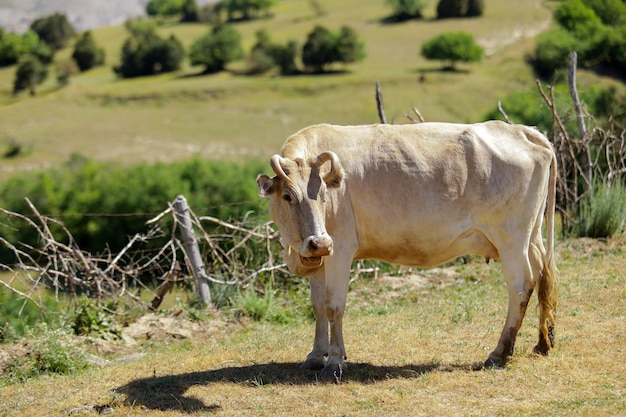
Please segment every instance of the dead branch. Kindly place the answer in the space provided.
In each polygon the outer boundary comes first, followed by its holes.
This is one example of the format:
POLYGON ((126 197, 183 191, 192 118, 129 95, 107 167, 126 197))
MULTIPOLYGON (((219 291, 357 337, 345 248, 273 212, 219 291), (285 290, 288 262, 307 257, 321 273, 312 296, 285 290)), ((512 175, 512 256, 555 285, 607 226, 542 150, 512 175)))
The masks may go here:
POLYGON ((386 116, 385 115, 383 102, 382 93, 380 87, 379 81, 377 79, 376 84, 376 100, 378 112, 379 119, 382 124, 387 124, 386 116))

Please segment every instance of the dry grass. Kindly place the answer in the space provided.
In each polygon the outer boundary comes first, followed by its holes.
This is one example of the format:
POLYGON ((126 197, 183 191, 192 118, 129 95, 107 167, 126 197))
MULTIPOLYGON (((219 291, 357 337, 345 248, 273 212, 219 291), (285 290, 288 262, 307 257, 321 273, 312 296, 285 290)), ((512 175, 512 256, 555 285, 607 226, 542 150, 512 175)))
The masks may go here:
POLYGON ((536 312, 530 311, 518 338, 516 354, 505 370, 473 370, 494 345, 504 319, 505 293, 498 266, 475 262, 455 268, 457 273, 420 272, 427 286, 394 287, 390 279, 356 281, 350 294, 345 330, 349 362, 348 372, 340 384, 318 381, 314 373, 301 373, 297 368, 312 343, 312 324, 295 325, 253 324, 242 327, 218 327, 197 340, 163 345, 156 343, 141 348, 147 355, 135 362, 93 369, 81 375, 32 380, 24 384, 4 387, 0 392, 0 415, 94 415, 112 406, 116 415, 175 416, 190 414, 223 416, 254 415, 281 416, 351 415, 482 416, 620 416, 626 413, 626 330, 624 326, 626 291, 626 237, 606 243, 589 240, 562 241, 558 246, 561 277, 557 348, 546 358, 530 354, 537 332, 536 312))

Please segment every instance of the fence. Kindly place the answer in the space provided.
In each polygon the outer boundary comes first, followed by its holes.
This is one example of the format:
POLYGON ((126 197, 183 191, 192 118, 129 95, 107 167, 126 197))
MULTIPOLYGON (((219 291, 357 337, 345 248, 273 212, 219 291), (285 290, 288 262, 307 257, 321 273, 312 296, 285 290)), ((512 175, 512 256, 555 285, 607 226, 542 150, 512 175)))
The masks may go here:
POLYGON ((101 301, 113 299, 129 305, 152 309, 158 308, 165 295, 176 283, 194 278, 199 298, 208 308, 211 304, 210 284, 245 288, 262 275, 269 275, 269 279, 275 279, 274 274, 288 274, 285 265, 277 260, 280 249, 278 234, 269 222, 261 224, 232 224, 210 216, 198 216, 188 207, 184 196, 179 196, 174 202, 169 204, 165 210, 146 222, 146 232, 132 237, 120 252, 97 255, 84 251, 76 244, 71 232, 58 220, 44 215, 27 199, 32 215, 27 215, 0 209, 6 216, 20 219, 37 233, 40 243, 37 247, 9 242, 0 235, 0 243, 13 252, 17 261, 10 265, 0 262, 0 271, 10 272, 8 278, 0 280, 0 284, 39 307, 43 314, 43 303, 37 295, 39 288, 52 288, 57 295, 61 292, 67 293, 75 299, 80 293, 101 301), (52 224, 62 235, 50 232, 52 224), (165 243, 155 246, 153 242, 162 241, 165 236, 165 243), (151 301, 146 301, 145 292, 151 295, 151 301), (206 230, 210 224, 211 234, 206 230))

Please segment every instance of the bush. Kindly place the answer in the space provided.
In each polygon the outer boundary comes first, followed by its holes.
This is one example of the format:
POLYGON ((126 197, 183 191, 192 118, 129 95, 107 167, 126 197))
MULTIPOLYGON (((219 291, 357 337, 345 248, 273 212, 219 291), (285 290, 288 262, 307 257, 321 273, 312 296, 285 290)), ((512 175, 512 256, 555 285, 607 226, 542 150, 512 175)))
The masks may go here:
POLYGON ((150 16, 162 16, 166 17, 170 16, 174 16, 182 13, 185 0, 150 0, 146 6, 146 13, 150 16))
POLYGON ((121 53, 121 64, 113 69, 120 77, 127 78, 149 75, 174 71, 179 69, 185 55, 184 48, 178 39, 173 34, 167 39, 161 38, 151 26, 133 25, 131 28, 131 36, 124 42, 121 53))
POLYGON ((426 5, 425 1, 421 0, 385 0, 392 8, 393 12, 392 16, 396 19, 401 21, 416 18, 420 18, 423 16, 422 13, 426 5))
POLYGON ((437 18, 441 19, 446 18, 471 17, 483 15, 484 5, 483 0, 440 0, 437 6, 437 18))
POLYGON ((114 305, 107 308, 100 306, 94 301, 84 296, 82 296, 79 300, 74 314, 72 318, 72 328, 75 335, 93 335, 106 340, 111 340, 121 338, 121 331, 118 327, 113 315, 109 312, 117 310, 114 305))
POLYGON ((558 69, 567 67, 568 57, 570 52, 576 49, 578 42, 574 36, 567 31, 561 28, 557 28, 538 35, 535 46, 535 68, 538 73, 545 77, 551 77, 558 69))
POLYGON ((84 352, 76 344, 72 343, 71 334, 67 329, 61 328, 54 330, 49 329, 46 325, 42 324, 33 330, 29 331, 25 339, 28 340, 29 354, 13 358, 8 367, 6 382, 11 383, 22 383, 29 379, 50 374, 70 374, 88 368, 84 352))
POLYGON ((626 24, 626 3, 622 0, 583 0, 584 4, 588 7, 592 9, 605 25, 614 27, 626 24))
MULTIPOLYGON (((167 204, 181 194, 185 195, 190 206, 196 212, 213 216, 224 220, 241 219, 250 211, 261 212, 261 201, 258 197, 255 176, 264 169, 265 163, 250 161, 244 165, 231 162, 214 162, 197 159, 169 164, 140 164, 130 167, 113 167, 74 157, 65 167, 44 171, 27 176, 16 175, 0 183, 0 207, 17 213, 32 214, 23 198, 28 197, 41 213, 54 213, 60 215, 63 222, 73 235, 79 247, 94 254, 102 253, 107 247, 114 253, 122 249, 136 233, 146 233, 145 221, 167 208, 167 204), (84 213, 104 213, 99 216, 85 216, 84 213), (133 216, 115 216, 122 213, 128 214, 137 213, 133 216)), ((38 246, 38 236, 33 229, 0 214, 0 235, 9 241, 38 246)), ((13 256, 3 247, 0 256, 4 263, 13 256)), ((62 230, 53 228, 52 232, 60 239, 63 235, 62 230)))
POLYGON ((339 32, 335 33, 330 31, 323 26, 317 25, 308 35, 307 39, 302 49, 302 61, 304 66, 316 73, 322 73, 328 71, 330 65, 336 62, 345 64, 352 63, 362 60, 365 56, 364 44, 359 40, 355 31, 351 28, 347 26, 342 26, 339 32))
POLYGON ((34 31, 29 31, 21 35, 14 33, 6 33, 0 28, 0 66, 8 66, 17 63, 20 57, 27 54, 33 53, 40 41, 38 36, 34 31))
POLYGON ((181 11, 182 15, 181 20, 183 22, 198 22, 199 18, 199 9, 197 4, 195 0, 184 0, 181 11))
POLYGON ((237 30, 229 26, 221 25, 217 25, 214 29, 202 37, 194 41, 190 48, 189 58, 190 56, 191 65, 204 65, 204 73, 211 73, 224 70, 227 64, 243 57, 244 53, 241 44, 241 36, 237 30))
POLYGON ((97 66, 104 65, 105 55, 104 49, 97 46, 92 36, 90 31, 86 31, 80 36, 75 45, 72 57, 81 71, 85 71, 97 66))
POLYGON ((551 77, 556 70, 567 67, 567 54, 572 51, 577 51, 581 63, 590 67, 594 67, 598 64, 608 64, 621 69, 625 69, 626 55, 626 5, 619 0, 568 0, 561 3, 554 13, 554 19, 559 24, 559 28, 538 36, 535 48, 535 65, 540 75, 544 77, 551 77))
POLYGON ((17 95, 27 89, 33 97, 36 93, 36 86, 42 83, 47 77, 48 73, 47 69, 35 55, 26 55, 21 58, 17 67, 13 87, 13 94, 17 95))
POLYGON ((624 230, 626 215, 626 186, 618 181, 614 181, 610 186, 605 182, 596 182, 590 193, 582 200, 580 205, 579 222, 577 230, 579 237, 606 238, 619 234, 624 230))
POLYGON ((421 51, 422 56, 428 59, 439 60, 443 61, 446 68, 454 69, 457 62, 477 62, 481 60, 484 52, 482 48, 475 41, 471 34, 463 32, 446 32, 435 37, 423 44, 421 51))
POLYGON ((68 41, 76 35, 76 33, 73 27, 69 22, 66 15, 61 13, 54 13, 54 14, 34 20, 30 27, 31 30, 38 34, 39 38, 43 40, 49 47, 56 51, 65 47, 68 41))

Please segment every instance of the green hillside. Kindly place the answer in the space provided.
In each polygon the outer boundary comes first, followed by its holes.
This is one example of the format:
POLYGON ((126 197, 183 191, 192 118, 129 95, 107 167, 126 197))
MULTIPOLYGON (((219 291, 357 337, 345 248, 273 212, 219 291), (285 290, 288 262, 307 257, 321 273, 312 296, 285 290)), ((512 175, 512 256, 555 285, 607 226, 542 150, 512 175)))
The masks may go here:
MULTIPOLYGON (((392 10, 383 1, 333 0, 318 1, 326 13, 318 17, 308 1, 282 0, 274 9, 272 18, 236 24, 244 39, 244 49, 249 52, 256 31, 264 27, 275 42, 298 41, 300 47, 315 24, 321 24, 335 31, 343 24, 353 27, 366 45, 367 59, 347 68, 347 72, 320 76, 275 77, 271 75, 251 77, 237 74, 245 68, 246 62, 233 63, 229 72, 199 77, 201 69, 187 66, 177 73, 129 80, 117 79, 111 69, 119 59, 120 46, 128 34, 123 27, 109 27, 92 31, 97 43, 106 49, 107 65, 73 77, 68 86, 58 90, 54 72, 35 98, 24 95, 14 99, 11 94, 14 68, 0 69, 0 146, 14 141, 26 148, 26 155, 1 161, 1 175, 17 170, 38 168, 65 161, 75 152, 97 160, 130 164, 140 161, 168 161, 198 155, 208 158, 266 157, 277 150, 288 135, 307 125, 317 123, 360 124, 378 121, 374 97, 375 80, 380 80, 388 119, 398 123, 410 122, 404 115, 415 105, 428 121, 477 122, 510 91, 526 91, 534 85, 534 75, 523 59, 533 48, 533 36, 551 26, 550 11, 541 1, 486 0, 484 17, 468 19, 434 20, 436 1, 431 0, 424 19, 397 24, 382 23, 392 10), (440 63, 426 61, 418 54, 423 42, 442 32, 460 30, 472 33, 488 54, 480 64, 460 65, 460 72, 440 72, 440 63), (417 82, 422 73, 426 80, 417 82)), ((186 46, 210 29, 205 24, 187 24, 161 27, 161 34, 174 33, 186 46)), ((598 76, 580 73, 579 83, 598 82, 598 76)), ((57 53, 57 60, 68 59, 71 49, 57 53)))

